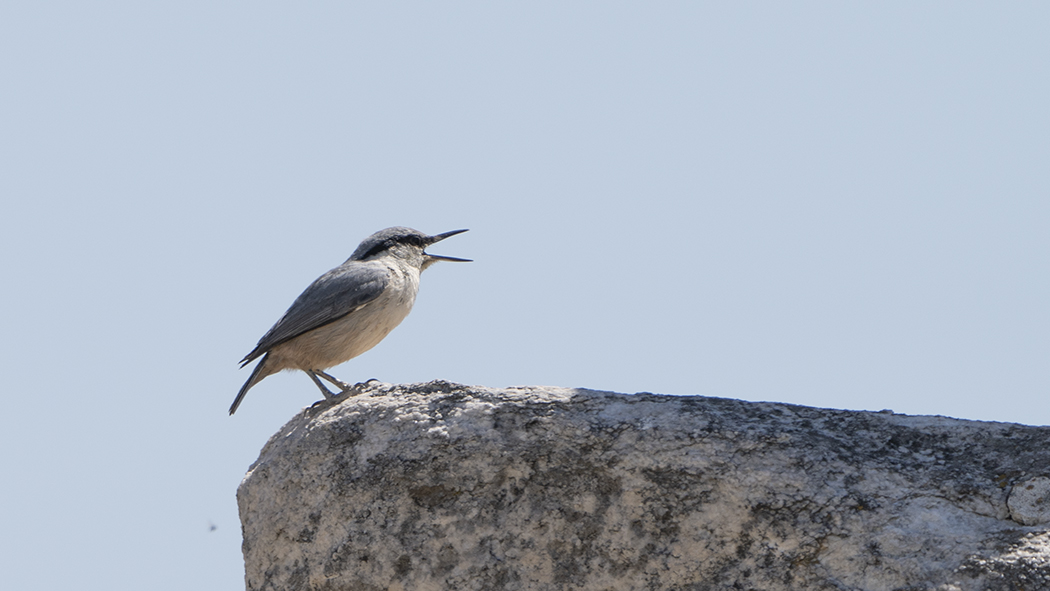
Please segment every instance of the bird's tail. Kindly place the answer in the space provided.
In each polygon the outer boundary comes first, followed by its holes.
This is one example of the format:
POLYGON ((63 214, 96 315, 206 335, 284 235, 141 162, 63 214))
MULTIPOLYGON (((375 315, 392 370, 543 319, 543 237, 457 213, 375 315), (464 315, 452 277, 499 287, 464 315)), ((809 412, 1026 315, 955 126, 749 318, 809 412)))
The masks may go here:
POLYGON ((232 416, 240 405, 248 390, 260 381, 272 373, 272 372, 262 370, 266 366, 269 354, 268 352, 255 367, 252 372, 249 378, 239 391, 229 410, 229 414, 232 416))

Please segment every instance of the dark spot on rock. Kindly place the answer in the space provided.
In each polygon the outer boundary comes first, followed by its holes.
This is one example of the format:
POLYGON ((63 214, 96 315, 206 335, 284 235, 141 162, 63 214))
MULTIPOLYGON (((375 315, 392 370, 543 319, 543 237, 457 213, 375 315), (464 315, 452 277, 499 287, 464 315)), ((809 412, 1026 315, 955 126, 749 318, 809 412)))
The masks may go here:
POLYGON ((399 578, 404 578, 412 569, 412 561, 410 555, 404 554, 398 558, 394 564, 394 568, 395 572, 399 578))
POLYGON ((445 507, 455 502, 456 498, 461 494, 461 491, 440 484, 429 486, 418 486, 409 489, 409 496, 421 507, 428 509, 432 509, 445 507))

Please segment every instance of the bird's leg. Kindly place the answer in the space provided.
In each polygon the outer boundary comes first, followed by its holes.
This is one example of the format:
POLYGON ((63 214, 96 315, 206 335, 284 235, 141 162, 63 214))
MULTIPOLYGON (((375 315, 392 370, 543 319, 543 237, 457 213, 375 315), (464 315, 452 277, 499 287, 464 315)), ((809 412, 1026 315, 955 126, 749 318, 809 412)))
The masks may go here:
POLYGON ((339 388, 344 392, 355 388, 349 384, 337 379, 330 375, 320 370, 313 370, 317 375, 323 378, 334 385, 339 388))
POLYGON ((317 373, 321 373, 323 375, 327 375, 322 372, 317 372, 314 370, 305 370, 305 372, 313 381, 322 392, 326 400, 327 399, 333 399, 336 395, 329 391, 317 377, 317 373))

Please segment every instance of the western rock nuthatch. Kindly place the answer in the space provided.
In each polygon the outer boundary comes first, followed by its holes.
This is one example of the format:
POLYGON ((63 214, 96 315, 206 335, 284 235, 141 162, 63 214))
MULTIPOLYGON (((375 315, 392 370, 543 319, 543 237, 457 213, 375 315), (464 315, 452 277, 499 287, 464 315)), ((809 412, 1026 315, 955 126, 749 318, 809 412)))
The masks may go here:
POLYGON ((328 399, 335 396, 319 379, 324 378, 345 393, 354 387, 327 374, 324 370, 352 359, 375 346, 408 315, 415 301, 421 272, 437 261, 471 262, 467 259, 427 254, 424 249, 430 245, 468 230, 458 230, 430 236, 407 227, 392 227, 377 232, 363 241, 346 262, 319 277, 298 297, 284 315, 260 340, 254 350, 241 361, 241 368, 257 358, 262 359, 238 393, 229 410, 232 416, 249 389, 266 377, 283 370, 294 369, 304 371, 328 399))

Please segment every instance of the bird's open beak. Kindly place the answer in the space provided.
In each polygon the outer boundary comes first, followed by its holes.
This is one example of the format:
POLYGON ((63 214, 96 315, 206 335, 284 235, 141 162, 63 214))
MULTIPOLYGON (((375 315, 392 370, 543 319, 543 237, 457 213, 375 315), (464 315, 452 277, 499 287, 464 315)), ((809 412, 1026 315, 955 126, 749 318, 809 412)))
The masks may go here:
MULTIPOLYGON (((424 252, 424 256, 426 257, 428 264, 437 261, 466 262, 473 262, 473 260, 439 255, 434 255, 424 252)), ((462 229, 443 233, 427 238, 427 246, 435 243, 455 235, 468 231, 467 229, 462 229)))

